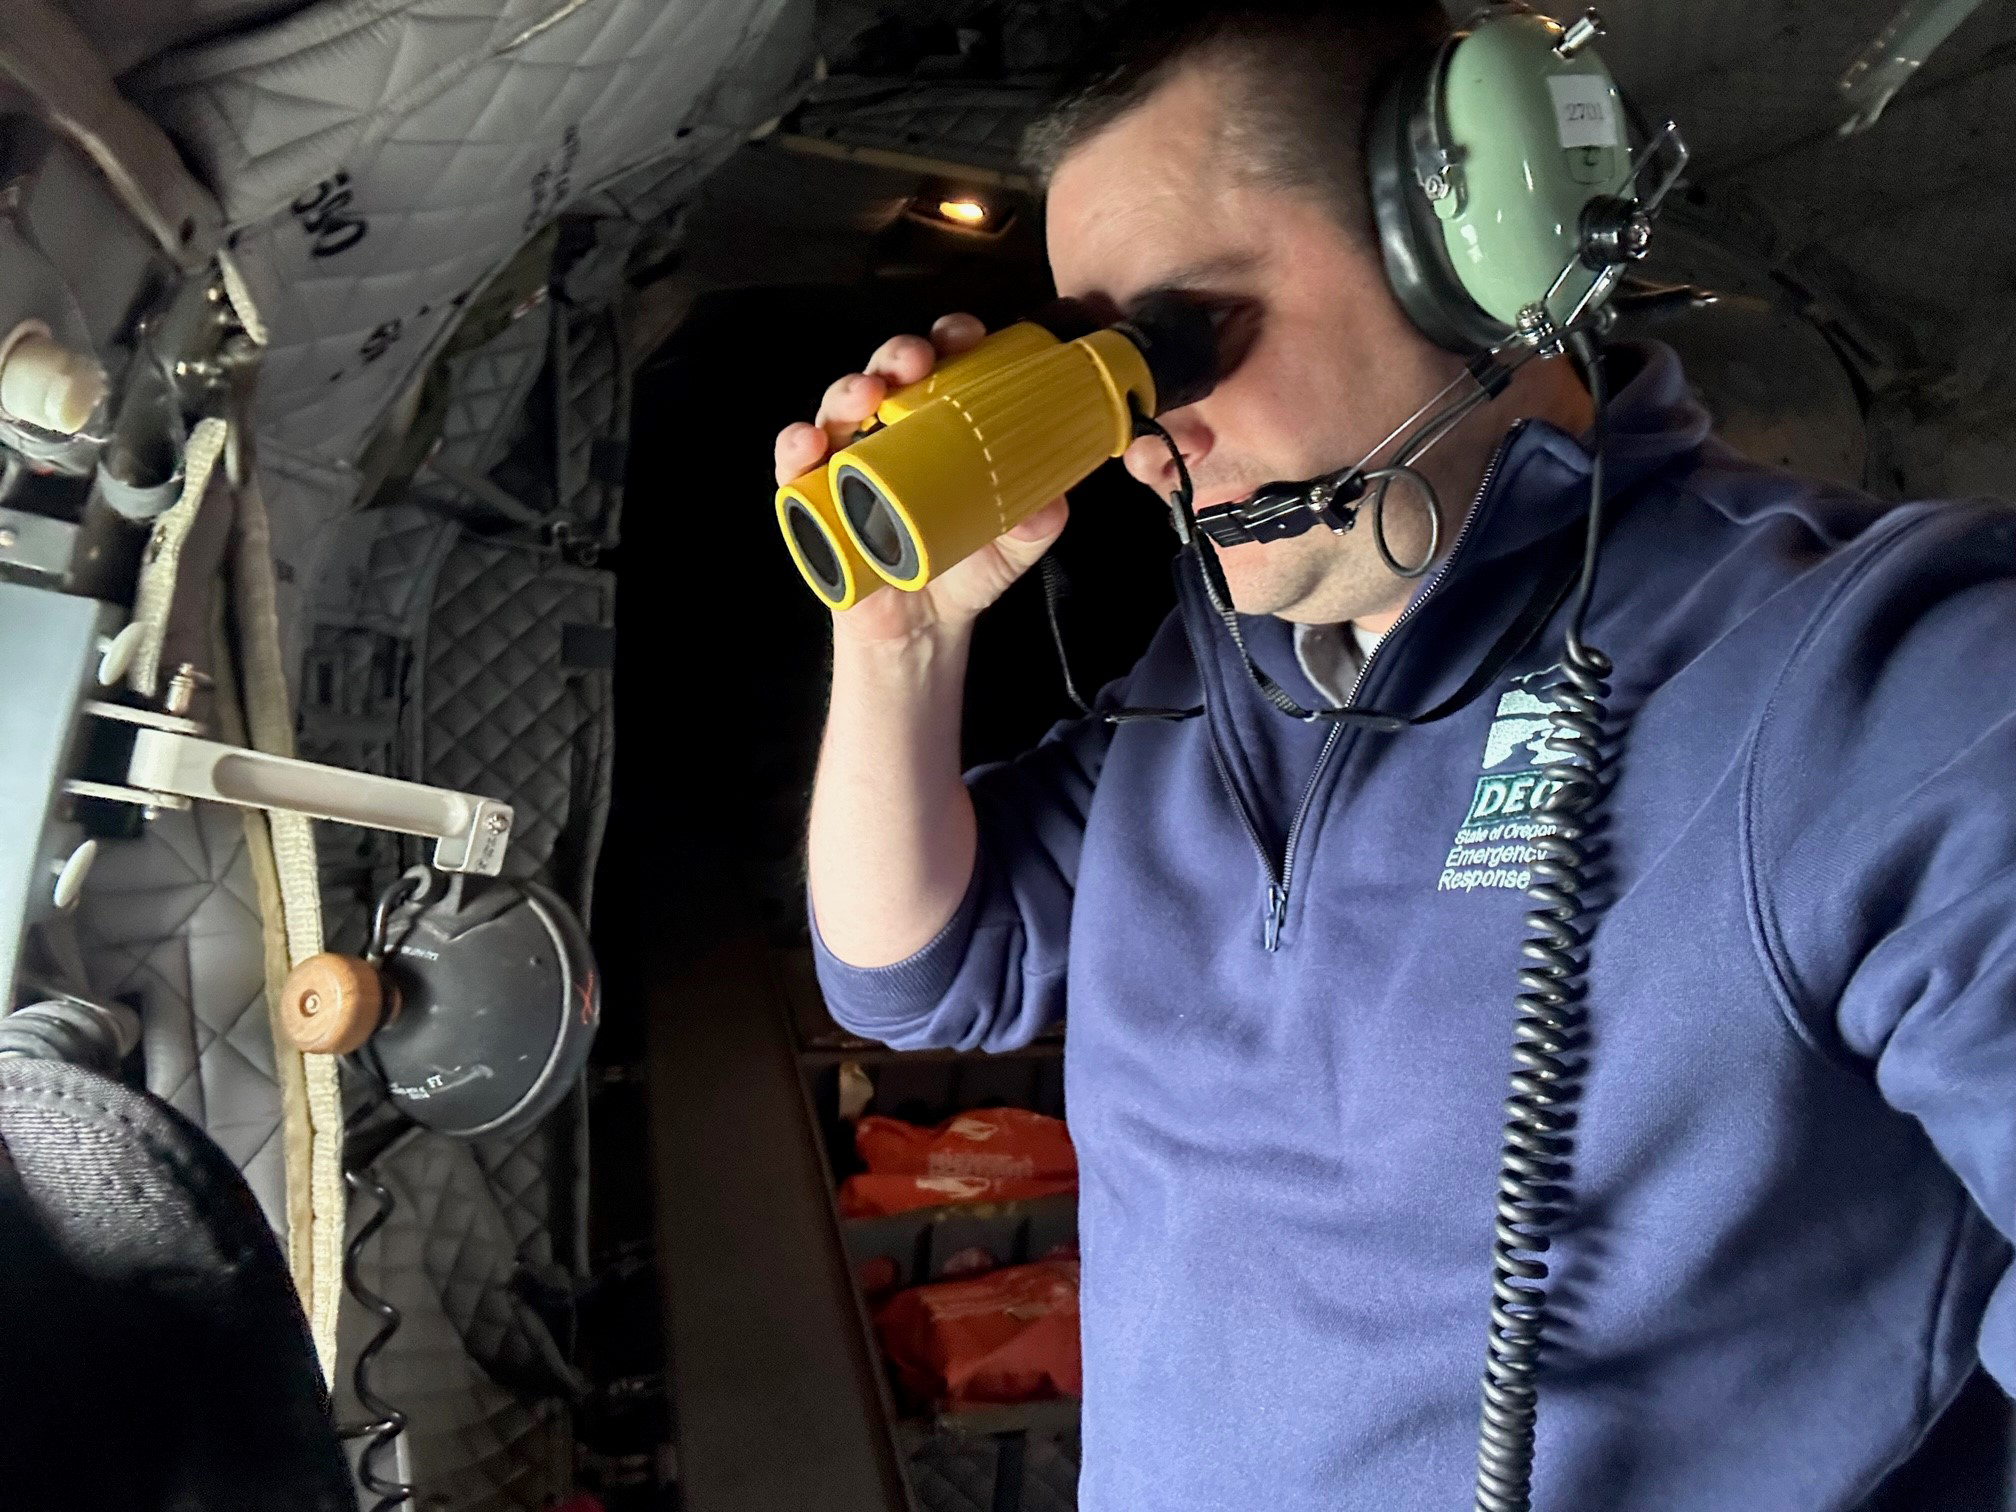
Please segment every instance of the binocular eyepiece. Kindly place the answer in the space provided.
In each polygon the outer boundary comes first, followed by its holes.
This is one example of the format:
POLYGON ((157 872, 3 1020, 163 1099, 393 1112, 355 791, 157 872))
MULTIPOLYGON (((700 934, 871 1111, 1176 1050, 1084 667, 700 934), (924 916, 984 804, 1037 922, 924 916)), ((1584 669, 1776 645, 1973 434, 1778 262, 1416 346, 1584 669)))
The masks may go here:
POLYGON ((806 581, 827 605, 843 610, 885 584, 914 591, 1003 534, 1125 449, 1135 437, 1137 415, 1153 416, 1204 397, 1218 380, 1215 322, 1197 303, 1172 292, 1141 300, 1123 321, 1101 328, 1077 302, 1059 300, 1035 316, 1001 330, 919 382, 891 393, 878 408, 873 428, 776 493, 776 513, 788 548, 806 581))

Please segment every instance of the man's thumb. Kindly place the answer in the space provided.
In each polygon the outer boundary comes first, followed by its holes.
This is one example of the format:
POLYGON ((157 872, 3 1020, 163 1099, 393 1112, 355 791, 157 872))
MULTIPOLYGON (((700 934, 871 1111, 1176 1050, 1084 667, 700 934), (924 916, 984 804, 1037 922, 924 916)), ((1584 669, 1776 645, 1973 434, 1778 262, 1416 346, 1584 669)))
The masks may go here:
POLYGON ((1000 539, 999 546, 1005 556, 1019 569, 1026 568, 1040 558, 1062 532, 1068 519, 1068 503, 1060 495, 1014 527, 1000 539))

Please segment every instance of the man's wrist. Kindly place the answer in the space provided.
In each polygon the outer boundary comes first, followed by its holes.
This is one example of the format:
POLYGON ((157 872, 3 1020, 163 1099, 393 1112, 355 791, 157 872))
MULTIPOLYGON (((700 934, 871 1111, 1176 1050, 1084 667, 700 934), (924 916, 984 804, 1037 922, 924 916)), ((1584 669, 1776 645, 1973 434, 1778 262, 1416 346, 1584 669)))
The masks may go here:
POLYGON ((836 615, 833 645, 835 678, 864 679, 896 690, 910 688, 919 690, 940 685, 945 680, 962 681, 972 638, 972 621, 950 624, 938 621, 909 628, 894 636, 864 636, 846 630, 836 615))

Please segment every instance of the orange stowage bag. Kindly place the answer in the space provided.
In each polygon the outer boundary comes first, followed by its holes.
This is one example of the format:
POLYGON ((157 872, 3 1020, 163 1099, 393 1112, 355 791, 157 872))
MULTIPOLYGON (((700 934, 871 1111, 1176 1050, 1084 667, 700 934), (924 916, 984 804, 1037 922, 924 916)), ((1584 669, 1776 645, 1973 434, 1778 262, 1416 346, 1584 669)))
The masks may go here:
POLYGON ((1077 1184, 1075 1176, 1055 1179, 881 1174, 871 1172, 848 1177, 842 1184, 838 1198, 839 1212, 844 1219, 887 1216, 933 1206, 1016 1201, 1075 1192, 1077 1184))
POLYGON ((1075 1153, 1063 1121, 1018 1108, 993 1108, 959 1114, 933 1129, 873 1114, 857 1121, 855 1147, 867 1171, 843 1181, 838 1206, 844 1217, 882 1216, 942 1204, 1010 1201, 1072 1192, 1077 1184, 1075 1153))
POLYGON ((931 1129, 876 1115, 863 1116, 856 1126, 855 1149, 870 1173, 1028 1179, 1076 1178, 1077 1169, 1074 1151, 1064 1121, 1018 1108, 991 1108, 962 1113, 931 1129))
POLYGON ((874 1313, 878 1337, 904 1391, 921 1407, 940 1408, 1024 1402, 1083 1393, 1079 1344, 1078 1261, 1048 1260, 994 1271, 973 1278, 918 1287, 895 1294, 874 1313))

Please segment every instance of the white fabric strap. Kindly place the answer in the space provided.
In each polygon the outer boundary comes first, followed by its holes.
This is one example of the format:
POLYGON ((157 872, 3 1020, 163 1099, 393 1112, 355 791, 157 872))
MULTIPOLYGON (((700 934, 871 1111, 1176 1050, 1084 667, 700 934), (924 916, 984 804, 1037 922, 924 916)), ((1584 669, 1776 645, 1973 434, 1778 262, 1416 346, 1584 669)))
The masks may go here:
MULTIPOLYGON (((288 1180, 289 1255, 326 1381, 335 1380, 347 1204, 342 1167, 343 1118, 338 1064, 334 1056, 301 1054, 274 1034, 275 1063, 288 1063, 281 1080, 288 1180)), ((281 656, 270 526, 255 468, 245 467, 240 478, 233 579, 250 746, 276 755, 293 756, 293 721, 281 656)), ((271 812, 264 815, 288 968, 323 950, 323 920, 312 822, 297 813, 271 812)), ((217 260, 231 310, 249 337, 263 349, 269 330, 231 253, 223 249, 217 260)), ((280 982, 269 980, 269 1009, 277 1004, 280 982)))
MULTIPOLYGON (((286 1164, 291 1184, 306 1173, 306 1202, 290 1186, 288 1250, 326 1378, 334 1380, 347 1208, 342 1166, 343 1121, 338 1066, 334 1056, 301 1054, 275 1035, 275 1061, 295 1060, 301 1077, 282 1076, 284 1126, 289 1142, 286 1164), (285 1106, 289 1091, 305 1099, 305 1108, 285 1106)), ((293 727, 280 649, 275 578, 268 519, 254 469, 239 492, 233 571, 234 593, 249 742, 255 749, 292 757, 293 727)), ((265 815, 288 965, 294 965, 323 950, 323 923, 312 821, 298 814, 276 811, 265 815)), ((278 999, 279 983, 269 980, 269 1006, 278 999)))
POLYGON ((232 253, 227 249, 220 249, 217 260, 225 290, 233 312, 246 332, 257 345, 263 348, 268 344, 269 334, 262 315, 252 299, 241 269, 232 253))
POLYGON ((176 503, 156 520, 141 573, 133 617, 142 627, 142 639, 128 677, 133 690, 152 698, 159 691, 161 663, 183 547, 196 520, 215 467, 226 443, 229 428, 223 419, 212 417, 199 422, 190 436, 183 461, 183 487, 176 503))

